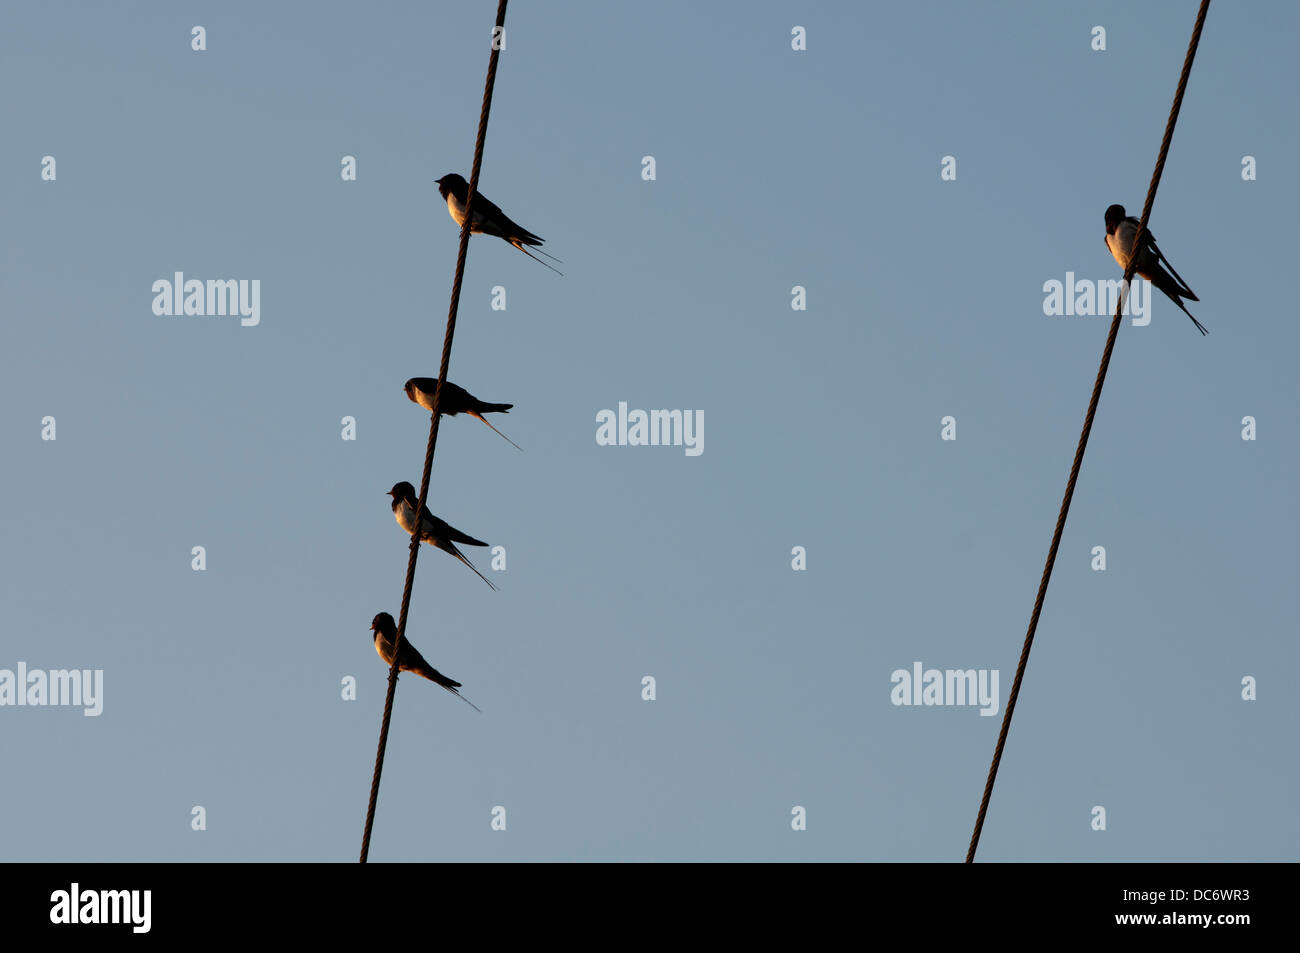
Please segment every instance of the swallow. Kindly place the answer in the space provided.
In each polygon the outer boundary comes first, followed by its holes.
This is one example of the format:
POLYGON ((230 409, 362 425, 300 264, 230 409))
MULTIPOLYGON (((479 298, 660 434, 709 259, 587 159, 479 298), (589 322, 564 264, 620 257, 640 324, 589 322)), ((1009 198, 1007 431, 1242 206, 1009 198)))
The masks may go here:
MULTIPOLYGON (((488 546, 488 543, 478 540, 455 529, 442 520, 432 515, 426 504, 422 511, 420 525, 420 539, 433 545, 454 556, 477 574, 491 589, 496 590, 494 584, 481 574, 455 546, 457 542, 474 546, 488 546)), ((399 481, 387 494, 393 498, 391 508, 399 525, 410 535, 414 532, 414 513, 419 501, 412 484, 399 481)))
MULTIPOLYGON (((440 415, 456 415, 463 412, 479 419, 518 449, 523 450, 498 430, 482 414, 490 412, 507 413, 514 405, 505 403, 489 403, 478 399, 462 388, 449 381, 444 381, 439 410, 440 415)), ((416 377, 407 381, 404 386, 405 393, 411 401, 432 412, 437 383, 437 378, 416 377)))
MULTIPOLYGON (((481 713, 480 709, 457 691, 462 684, 442 674, 432 667, 410 643, 407 639, 403 638, 398 671, 408 671, 426 678, 441 686, 481 713)), ((393 646, 396 639, 397 627, 392 616, 386 612, 382 612, 373 617, 371 629, 374 633, 374 645, 380 657, 391 667, 393 660, 393 646)))
MULTIPOLYGON (((1202 335, 1208 335, 1208 330, 1183 306, 1182 299, 1200 301, 1177 273, 1158 247, 1154 237, 1149 229, 1144 232, 1135 270, 1137 274, 1148 280, 1178 306, 1192 321, 1202 335)), ((1108 207, 1105 213, 1106 234, 1105 239, 1106 245, 1121 268, 1127 268, 1133 248, 1133 243, 1139 223, 1138 219, 1126 215, 1123 205, 1114 204, 1108 207)))
MULTIPOLYGON (((473 203, 473 221, 470 232, 496 236, 502 238, 528 256, 563 276, 558 270, 535 256, 526 246, 540 246, 545 240, 520 226, 503 213, 500 208, 476 191, 473 203)), ((449 213, 458 226, 464 226, 464 208, 468 193, 468 182, 457 173, 449 173, 436 180, 441 195, 447 202, 449 213)), ((539 252, 554 261, 561 261, 538 248, 539 252)))

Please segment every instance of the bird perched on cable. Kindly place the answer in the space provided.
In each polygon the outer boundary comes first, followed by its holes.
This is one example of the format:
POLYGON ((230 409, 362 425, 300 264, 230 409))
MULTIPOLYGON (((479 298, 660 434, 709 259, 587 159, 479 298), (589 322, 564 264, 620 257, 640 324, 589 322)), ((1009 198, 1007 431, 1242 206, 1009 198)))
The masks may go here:
MULTIPOLYGON (((489 544, 474 538, 457 530, 442 520, 432 515, 426 504, 421 513, 420 528, 420 539, 433 545, 454 556, 477 574, 492 590, 497 588, 473 566, 454 544, 458 542, 474 546, 488 546, 489 544)), ((410 535, 415 531, 415 514, 419 501, 412 484, 403 481, 396 484, 387 494, 393 498, 391 508, 399 525, 410 535)))
MULTIPOLYGON (((526 246, 540 246, 545 240, 520 226, 503 213, 500 208, 476 191, 473 202, 473 220, 470 232, 491 235, 502 238, 528 256, 559 274, 564 274, 531 253, 526 246)), ((465 218, 464 209, 469 190, 467 181, 457 173, 449 173, 436 180, 441 195, 447 202, 449 213, 458 226, 463 226, 465 218)), ((554 261, 561 261, 538 248, 539 252, 554 261)))
MULTIPOLYGON (((490 403, 479 400, 464 389, 448 381, 444 380, 438 414, 453 416, 463 412, 479 419, 518 449, 523 450, 481 415, 490 412, 507 413, 514 405, 506 403, 490 403)), ((416 377, 407 381, 404 386, 405 393, 411 401, 432 412, 437 384, 437 378, 416 377)))
MULTIPOLYGON (((1143 232, 1135 273, 1148 280, 1174 302, 1188 316, 1203 335, 1208 335, 1208 330, 1183 306, 1182 299, 1200 301, 1177 273, 1159 248, 1149 229, 1143 232)), ((1121 268, 1127 268, 1133 252, 1133 244, 1140 221, 1126 214, 1123 205, 1113 204, 1105 211, 1106 245, 1121 268)))
MULTIPOLYGON (((463 685, 433 669, 407 639, 403 638, 401 651, 399 655, 399 671, 408 671, 429 679, 471 706, 477 711, 482 711, 456 690, 463 685)), ((396 640, 397 627, 392 616, 386 612, 380 612, 373 618, 371 629, 374 633, 374 644, 377 652, 386 663, 391 666, 393 661, 393 647, 396 640)))

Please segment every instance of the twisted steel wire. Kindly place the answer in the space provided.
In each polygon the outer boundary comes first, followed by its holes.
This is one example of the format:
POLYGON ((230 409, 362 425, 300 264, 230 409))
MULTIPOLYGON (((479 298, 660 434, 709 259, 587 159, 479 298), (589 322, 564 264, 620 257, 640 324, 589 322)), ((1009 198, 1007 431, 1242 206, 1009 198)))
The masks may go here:
MULTIPOLYGON (((1059 546, 1121 321, 1122 310, 1127 296, 1121 295, 1108 335, 1062 501, 1012 687, 1005 710, 995 750, 966 858, 967 863, 973 862, 980 838, 997 773, 1059 546)), ((1137 252, 1151 212, 1208 10, 1210 0, 1202 0, 1190 41, 1138 228, 1134 236, 1133 253, 1125 269, 1121 285, 1127 289, 1138 261, 1137 252)))
POLYGON ((382 721, 359 862, 367 862, 374 817, 398 675, 398 665, 408 614, 420 541, 421 514, 426 504, 439 428, 439 402, 448 369, 472 224, 472 205, 479 179, 500 48, 498 38, 502 36, 508 0, 499 0, 471 173, 464 209, 465 216, 461 232, 437 385, 434 395, 430 429, 415 520, 416 531, 412 533, 406 575, 382 721))

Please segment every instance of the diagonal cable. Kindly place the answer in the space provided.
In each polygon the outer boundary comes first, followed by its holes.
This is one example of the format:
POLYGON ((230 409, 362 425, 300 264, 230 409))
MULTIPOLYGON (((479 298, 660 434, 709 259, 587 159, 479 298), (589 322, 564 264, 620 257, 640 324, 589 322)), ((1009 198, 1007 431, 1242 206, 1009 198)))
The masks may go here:
POLYGON ((439 401, 447 375, 472 224, 472 205, 478 184, 508 0, 499 0, 471 173, 464 210, 465 216, 461 232, 437 386, 434 394, 430 428, 415 519, 416 530, 411 537, 409 556, 385 704, 359 862, 365 863, 367 859, 398 674, 398 664, 406 626, 420 541, 421 514, 426 504, 439 427, 439 401))
MULTIPOLYGON (((1122 295, 1111 325, 1066 487, 1009 698, 1005 710, 995 750, 966 859, 967 863, 973 863, 1016 703, 1080 469, 1118 332, 1126 296, 1122 295)), ((1138 261, 1138 251, 1153 205, 1208 10, 1210 0, 1202 0, 1190 41, 1138 228, 1134 237, 1133 252, 1124 272, 1122 284, 1127 289, 1138 261)))

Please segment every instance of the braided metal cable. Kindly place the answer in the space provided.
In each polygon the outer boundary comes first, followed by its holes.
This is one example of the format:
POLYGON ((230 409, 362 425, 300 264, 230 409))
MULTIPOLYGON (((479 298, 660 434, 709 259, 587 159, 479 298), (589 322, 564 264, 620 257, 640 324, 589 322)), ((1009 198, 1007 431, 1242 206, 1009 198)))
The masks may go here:
POLYGON ((373 823, 398 675, 398 665, 408 614, 420 541, 421 518, 427 499, 439 428, 439 402, 448 369, 472 224, 472 205, 480 174, 482 159, 508 0, 499 0, 471 173, 466 201, 442 353, 438 382, 434 394, 430 428, 415 519, 416 530, 411 537, 408 563, 381 727, 360 856, 361 864, 367 861, 373 823))
MULTIPOLYGON (((1012 687, 1005 710, 995 750, 966 859, 968 864, 974 860, 1000 762, 1062 535, 1121 321, 1126 295, 1121 295, 1109 332, 1070 472, 1012 687)), ((1210 0, 1202 0, 1190 41, 1138 228, 1134 237, 1133 252, 1124 272, 1122 285, 1127 288, 1137 264, 1139 243, 1145 231, 1166 161, 1175 127, 1208 10, 1210 0)))

